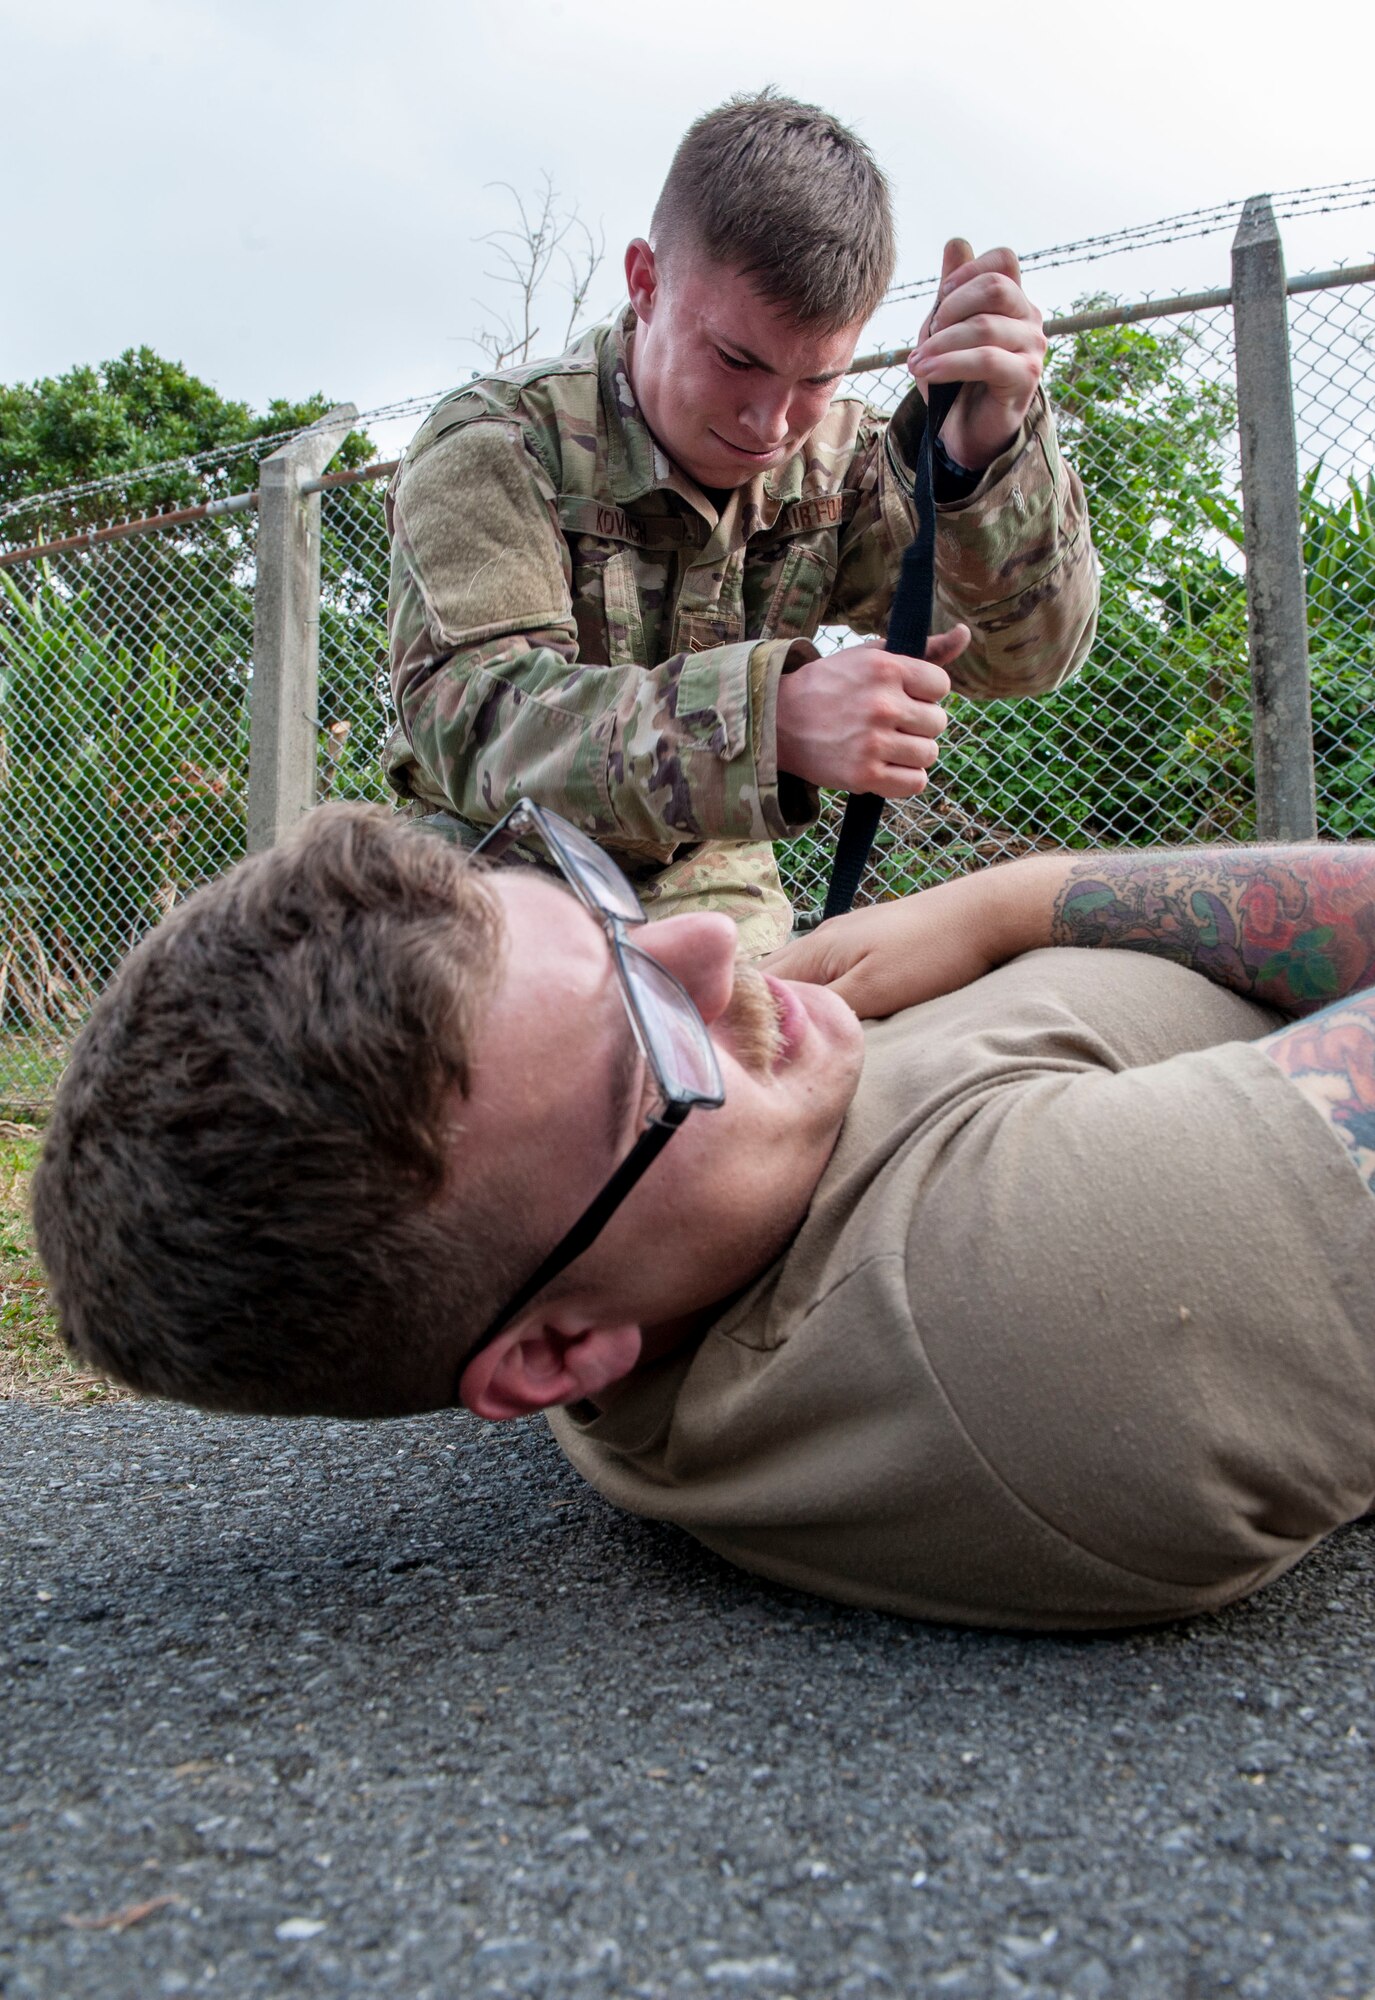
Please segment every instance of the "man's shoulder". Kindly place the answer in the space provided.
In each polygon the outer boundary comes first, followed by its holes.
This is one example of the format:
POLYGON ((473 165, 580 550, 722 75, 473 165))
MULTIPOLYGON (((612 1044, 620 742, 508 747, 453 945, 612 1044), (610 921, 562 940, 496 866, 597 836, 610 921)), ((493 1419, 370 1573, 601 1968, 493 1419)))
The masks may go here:
POLYGON ((602 343, 615 332, 609 325, 592 328, 562 354, 479 375, 443 396, 428 414, 406 450, 406 466, 443 439, 475 422, 494 421, 517 424, 534 438, 557 430, 567 419, 594 420, 598 401, 602 343))
POLYGON ((537 412, 564 399, 586 394, 589 384, 595 396, 604 343, 614 336, 614 325, 607 323, 590 328, 559 355, 537 359, 475 379, 468 390, 479 389, 499 407, 537 412))
POLYGON ((867 445, 883 435, 890 419, 856 390, 845 388, 834 397, 821 421, 809 437, 806 449, 810 451, 819 444, 833 450, 852 452, 867 445))
POLYGON ((882 1106, 902 1076, 908 1095, 941 1097, 977 1082, 1005 1083, 1013 1074, 1066 1068, 1114 1071, 1151 1065, 1187 1051, 1260 1036, 1269 1030, 1274 1014, 1168 957, 1131 950, 1048 947, 1015 958, 967 986, 865 1026, 865 1067, 861 1086, 882 1106))

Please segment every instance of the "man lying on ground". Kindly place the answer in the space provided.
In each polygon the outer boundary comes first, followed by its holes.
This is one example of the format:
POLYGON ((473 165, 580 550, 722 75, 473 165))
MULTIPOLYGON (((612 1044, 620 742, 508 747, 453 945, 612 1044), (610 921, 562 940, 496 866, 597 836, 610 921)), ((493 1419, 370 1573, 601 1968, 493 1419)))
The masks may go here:
POLYGON ((836 921, 759 970, 738 964, 732 923, 706 912, 645 925, 615 864, 563 821, 524 806, 494 834, 484 863, 371 807, 332 806, 189 901, 136 950, 98 1004, 65 1073, 35 1186, 35 1225, 64 1333, 76 1353, 134 1387, 223 1410, 381 1416, 458 1404, 496 1421, 544 1409, 573 1464, 618 1505, 680 1524, 735 1563, 794 1586, 911 1615, 997 1625, 1113 1627, 1219 1607, 1263 1585, 1375 1499, 1375 997, 1375 849, 1364 846, 1036 856, 836 921), (524 850, 559 869, 502 866, 524 850))

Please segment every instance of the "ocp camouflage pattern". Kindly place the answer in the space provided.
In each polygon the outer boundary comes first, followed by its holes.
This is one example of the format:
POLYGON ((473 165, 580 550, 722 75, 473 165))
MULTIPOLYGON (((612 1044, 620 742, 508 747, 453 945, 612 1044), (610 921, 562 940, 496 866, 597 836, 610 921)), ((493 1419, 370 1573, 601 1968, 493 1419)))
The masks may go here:
MULTIPOLYGON (((925 411, 914 389, 889 423, 854 395, 841 395, 790 462, 729 495, 722 513, 658 448, 635 404, 625 360, 631 314, 584 336, 562 357, 474 381, 440 401, 415 436, 389 490, 391 686, 400 723, 387 752, 388 777, 401 796, 486 827, 524 793, 555 809, 616 853, 652 915, 685 908, 725 909, 741 926, 743 949, 762 952, 785 937, 791 920, 770 843, 802 833, 820 809, 816 790, 776 768, 774 714, 782 669, 816 655, 810 641, 821 623, 881 633, 914 521, 910 467, 925 411)), ((958 690, 979 697, 1035 695, 1057 686, 1083 659, 1095 629, 1097 584, 1081 488, 1062 458, 1040 394, 1019 434, 967 499, 938 509, 936 629, 964 621, 974 636, 951 676, 958 690)))

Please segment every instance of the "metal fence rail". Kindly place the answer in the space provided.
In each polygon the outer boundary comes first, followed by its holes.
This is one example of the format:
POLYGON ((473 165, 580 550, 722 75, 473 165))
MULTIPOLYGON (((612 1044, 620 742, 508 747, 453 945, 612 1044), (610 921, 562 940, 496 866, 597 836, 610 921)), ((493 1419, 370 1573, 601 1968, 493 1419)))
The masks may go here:
MULTIPOLYGON (((1304 822, 1275 818, 1305 800, 1323 838, 1375 836, 1375 264, 1282 281, 1265 308, 1279 336, 1248 375, 1246 309, 1234 285, 1172 301, 1089 301, 1052 323, 1047 381, 1064 449, 1085 482, 1102 574, 1103 612, 1094 652, 1073 684, 1037 703, 954 701, 935 779, 921 800, 888 810, 865 893, 887 895, 1038 846, 1248 839, 1259 827, 1302 833, 1304 822), (1290 406, 1296 469, 1274 471, 1290 406)), ((183 894, 277 832, 313 797, 386 797, 377 755, 387 730, 385 464, 336 475, 324 469, 349 407, 262 461, 256 488, 157 517, 43 539, 13 534, 0 567, 0 1115, 42 1112, 71 1031, 120 957, 183 894)), ((840 812, 830 801, 821 826, 779 856, 795 902, 819 905, 840 812)), ((851 386, 882 410, 894 407, 909 382, 899 352, 861 360, 851 386)), ((37 501, 18 527, 53 517, 37 501)))

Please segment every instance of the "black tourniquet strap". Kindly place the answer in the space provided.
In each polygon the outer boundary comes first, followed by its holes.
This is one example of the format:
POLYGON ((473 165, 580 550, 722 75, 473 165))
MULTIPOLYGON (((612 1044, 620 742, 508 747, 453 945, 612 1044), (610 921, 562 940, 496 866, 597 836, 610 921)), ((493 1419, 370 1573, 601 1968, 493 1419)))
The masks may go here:
MULTIPOLYGON (((933 459, 934 442, 962 385, 953 383, 930 386, 926 421, 914 471, 914 498, 918 519, 917 533, 905 552, 890 613, 885 644, 890 653, 920 658, 924 655, 930 634, 934 592, 935 518, 933 459)), ((882 815, 884 800, 874 794, 851 794, 847 799, 823 911, 824 919, 849 910, 859 886, 882 815)))

